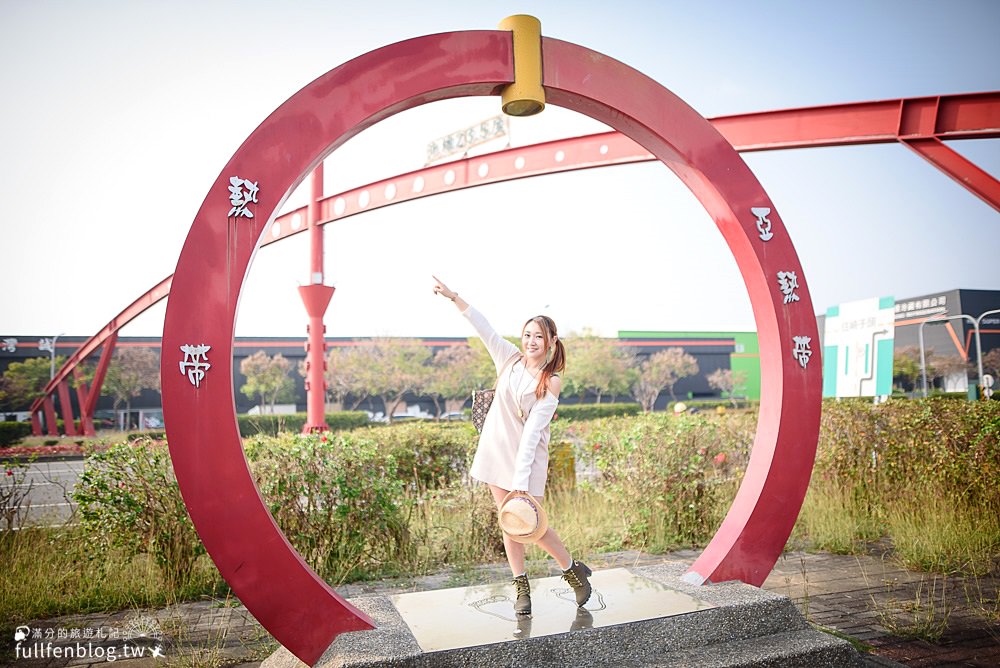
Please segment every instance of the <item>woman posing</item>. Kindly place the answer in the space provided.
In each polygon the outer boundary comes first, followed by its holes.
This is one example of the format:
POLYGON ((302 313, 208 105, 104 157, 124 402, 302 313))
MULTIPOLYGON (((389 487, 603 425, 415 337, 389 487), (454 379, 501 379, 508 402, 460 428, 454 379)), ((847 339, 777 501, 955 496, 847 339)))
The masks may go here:
MULTIPOLYGON (((558 374, 565 368, 565 350, 558 338, 555 322, 546 316, 537 316, 528 320, 522 329, 521 350, 496 333, 485 318, 435 276, 434 292, 452 301, 473 326, 486 346, 498 373, 495 397, 486 418, 470 472, 473 478, 488 484, 499 512, 508 496, 527 493, 536 498, 543 496, 547 475, 548 460, 549 426, 557 406, 562 383, 558 374)), ((592 589, 588 579, 592 572, 586 565, 573 559, 556 532, 550 527, 534 542, 553 557, 563 572, 562 576, 574 590, 577 604, 580 608, 589 600, 592 589)), ((524 616, 531 613, 530 589, 525 570, 525 545, 504 532, 503 541, 516 592, 515 612, 524 616)))

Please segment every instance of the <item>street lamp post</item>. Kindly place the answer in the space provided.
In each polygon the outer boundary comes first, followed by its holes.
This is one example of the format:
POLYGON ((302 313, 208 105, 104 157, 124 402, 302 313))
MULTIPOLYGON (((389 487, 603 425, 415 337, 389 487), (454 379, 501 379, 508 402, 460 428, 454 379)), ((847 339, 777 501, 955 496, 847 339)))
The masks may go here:
POLYGON ((52 342, 52 346, 50 354, 50 380, 54 379, 55 371, 55 365, 56 345, 57 341, 60 336, 64 335, 64 333, 60 333, 53 338, 52 342))
POLYGON ((931 318, 926 320, 921 323, 918 329, 918 336, 920 352, 923 393, 923 397, 928 397, 926 366, 923 332, 923 327, 928 324, 944 322, 959 319, 965 319, 971 322, 977 335, 977 353, 980 359, 980 385, 982 384, 981 367, 981 350, 978 349, 979 344, 978 331, 978 321, 971 316, 966 314, 960 314, 952 316, 947 316, 931 318))

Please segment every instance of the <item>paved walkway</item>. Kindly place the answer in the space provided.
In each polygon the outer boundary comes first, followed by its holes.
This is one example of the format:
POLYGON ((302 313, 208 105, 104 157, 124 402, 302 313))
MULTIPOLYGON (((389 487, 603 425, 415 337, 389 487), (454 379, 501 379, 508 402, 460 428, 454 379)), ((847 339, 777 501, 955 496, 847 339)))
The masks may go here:
MULTIPOLYGON (((790 553, 780 560, 763 588, 792 597, 808 620, 828 631, 852 637, 870 651, 870 665, 892 665, 893 661, 909 666, 1000 666, 1000 604, 997 600, 1000 577, 960 579, 908 572, 876 558, 820 554, 790 553)), ((148 666, 256 666, 276 649, 276 644, 244 608, 233 601, 214 600, 180 604, 163 609, 63 617, 26 623, 29 636, 21 645, 38 649, 42 656, 0 658, 19 668, 49 668, 90 665, 107 667, 108 652, 115 652, 115 668, 136 668, 148 666), (129 645, 144 648, 144 658, 124 655, 125 638, 133 639, 129 645), (75 658, 65 658, 68 647, 79 648, 75 658), (162 658, 152 658, 152 652, 162 653, 162 658)), ((410 579, 356 583, 336 588, 346 598, 368 593, 398 593, 495 582, 507 577, 505 564, 450 571, 410 579)), ((698 553, 688 551, 656 556, 624 551, 588 561, 594 567, 640 566, 666 562, 691 563, 698 553)), ((558 574, 554 566, 537 565, 532 577, 558 574)))

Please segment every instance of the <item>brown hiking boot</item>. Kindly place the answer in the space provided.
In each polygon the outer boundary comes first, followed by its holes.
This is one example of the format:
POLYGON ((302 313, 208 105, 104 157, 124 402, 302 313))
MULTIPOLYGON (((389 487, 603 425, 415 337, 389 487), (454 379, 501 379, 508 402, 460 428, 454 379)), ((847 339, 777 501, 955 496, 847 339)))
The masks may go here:
POLYGON ((531 615, 530 585, 526 574, 515 577, 512 582, 515 588, 516 594, 516 600, 514 606, 514 610, 517 615, 531 615))
POLYGON ((574 560, 570 568, 563 571, 562 577, 574 590, 578 607, 583 607, 592 595, 592 587, 588 579, 592 573, 591 569, 581 562, 574 560))

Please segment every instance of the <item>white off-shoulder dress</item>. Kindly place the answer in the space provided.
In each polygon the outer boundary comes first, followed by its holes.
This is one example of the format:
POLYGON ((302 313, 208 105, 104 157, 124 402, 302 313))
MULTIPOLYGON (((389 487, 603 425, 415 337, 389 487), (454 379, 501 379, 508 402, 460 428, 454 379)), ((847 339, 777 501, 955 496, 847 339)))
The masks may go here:
POLYGON ((544 495, 549 457, 550 423, 558 404, 558 399, 548 390, 542 399, 536 399, 537 378, 533 378, 527 371, 518 348, 496 333, 484 316, 470 306, 462 314, 469 320, 484 343, 499 373, 494 399, 485 421, 470 471, 472 478, 509 490, 525 490, 535 497, 544 495), (524 420, 518 414, 519 405, 524 415, 524 420))

